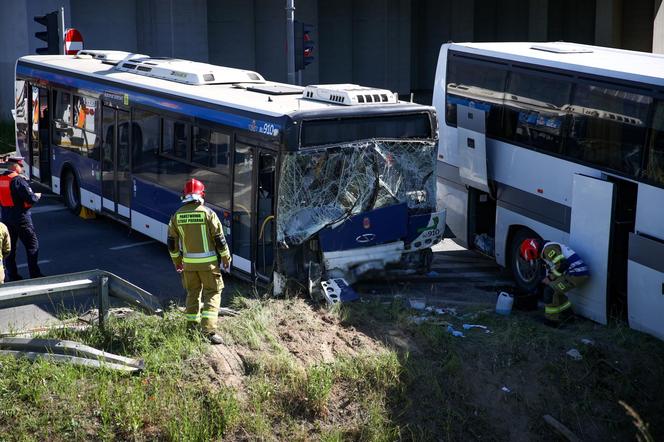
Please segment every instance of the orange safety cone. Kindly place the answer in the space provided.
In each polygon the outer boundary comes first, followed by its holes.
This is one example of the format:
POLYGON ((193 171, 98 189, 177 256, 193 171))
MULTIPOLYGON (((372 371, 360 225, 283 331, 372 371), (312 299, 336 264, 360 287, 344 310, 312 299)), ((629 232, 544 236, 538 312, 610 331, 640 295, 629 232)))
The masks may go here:
POLYGON ((89 209, 85 207, 81 207, 81 209, 79 215, 82 219, 95 219, 96 217, 96 213, 92 210, 89 209))

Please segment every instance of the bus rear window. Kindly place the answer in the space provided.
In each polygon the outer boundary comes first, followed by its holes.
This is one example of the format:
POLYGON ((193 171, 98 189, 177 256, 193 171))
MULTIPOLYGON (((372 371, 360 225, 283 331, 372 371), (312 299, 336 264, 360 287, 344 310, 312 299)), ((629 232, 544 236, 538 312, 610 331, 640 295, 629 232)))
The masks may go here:
POLYGON ((301 146, 306 147, 334 144, 375 138, 392 139, 424 139, 431 138, 432 133, 429 115, 425 113, 415 114, 372 117, 347 118, 324 120, 304 121, 302 125, 301 146))

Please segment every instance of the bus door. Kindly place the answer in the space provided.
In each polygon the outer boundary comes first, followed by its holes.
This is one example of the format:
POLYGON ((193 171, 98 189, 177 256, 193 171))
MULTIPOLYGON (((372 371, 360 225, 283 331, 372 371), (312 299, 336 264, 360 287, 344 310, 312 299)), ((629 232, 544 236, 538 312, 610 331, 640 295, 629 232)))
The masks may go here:
POLYGON ((459 157, 459 172, 461 181, 475 188, 483 190, 489 193, 487 170, 486 135, 486 111, 480 109, 459 104, 457 107, 457 149, 459 157))
POLYGON ((274 216, 276 199, 275 197, 276 181, 276 154, 263 150, 258 150, 258 157, 257 184, 257 206, 256 226, 258 234, 256 244, 256 273, 258 277, 267 283, 271 281, 273 270, 275 244, 274 242, 276 225, 274 216))
POLYGON ((127 219, 130 217, 130 204, 132 192, 132 183, 130 173, 130 135, 129 112, 106 105, 103 105, 103 123, 102 128, 104 137, 101 150, 101 169, 102 207, 105 212, 127 219))
POLYGON ((570 295, 575 311, 595 321, 603 324, 607 324, 609 255, 612 227, 612 216, 614 201, 614 184, 607 181, 575 173, 573 180, 572 203, 569 246, 589 265, 590 279, 579 289, 573 291, 570 295))
POLYGON ((30 140, 29 157, 27 161, 30 166, 29 170, 30 178, 51 185, 50 160, 50 146, 49 125, 50 121, 49 110, 49 96, 48 89, 31 85, 30 88, 31 103, 30 122, 30 140))
POLYGON ((254 228, 253 220, 255 213, 253 206, 254 185, 253 174, 255 159, 255 148, 239 142, 235 144, 233 162, 233 192, 232 215, 232 267, 253 277, 253 267, 252 240, 254 228))

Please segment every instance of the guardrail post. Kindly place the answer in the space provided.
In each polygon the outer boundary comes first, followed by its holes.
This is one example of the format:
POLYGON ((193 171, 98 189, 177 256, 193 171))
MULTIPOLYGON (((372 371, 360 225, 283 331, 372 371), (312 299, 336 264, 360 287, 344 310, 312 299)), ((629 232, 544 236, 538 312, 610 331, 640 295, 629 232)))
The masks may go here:
POLYGON ((100 328, 103 328, 108 317, 109 311, 109 280, 108 276, 102 275, 99 278, 99 286, 98 290, 99 294, 99 322, 100 328))

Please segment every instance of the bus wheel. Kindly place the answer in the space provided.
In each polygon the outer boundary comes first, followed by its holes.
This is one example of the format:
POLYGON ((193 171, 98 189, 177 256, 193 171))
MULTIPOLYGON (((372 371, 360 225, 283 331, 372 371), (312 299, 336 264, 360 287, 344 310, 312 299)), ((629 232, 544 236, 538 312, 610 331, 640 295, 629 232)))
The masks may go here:
POLYGON ((513 276, 518 287, 527 293, 535 292, 543 277, 540 260, 529 262, 521 257, 520 252, 520 245, 525 239, 532 238, 540 238, 537 234, 531 230, 526 228, 521 228, 513 236, 510 245, 510 263, 513 276))
POLYGON ((68 170, 65 174, 64 179, 64 191, 63 193, 65 205, 75 214, 77 215, 80 213, 81 209, 80 188, 76 178, 72 171, 68 170))

